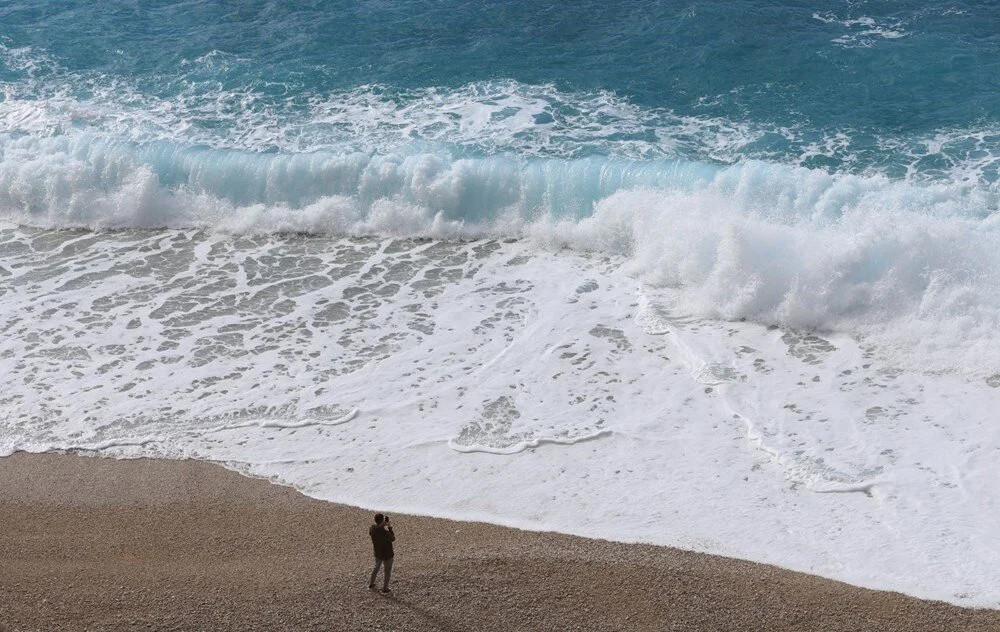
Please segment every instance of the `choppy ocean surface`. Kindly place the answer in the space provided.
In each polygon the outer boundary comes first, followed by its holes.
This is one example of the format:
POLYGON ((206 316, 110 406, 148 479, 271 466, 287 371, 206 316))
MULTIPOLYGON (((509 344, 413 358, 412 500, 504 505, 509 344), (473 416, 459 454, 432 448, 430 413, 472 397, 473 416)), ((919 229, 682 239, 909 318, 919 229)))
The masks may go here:
POLYGON ((0 451, 77 448, 119 456, 199 457, 290 483, 310 495, 353 504, 674 546, 759 560, 867 586, 978 606, 1000 607, 1000 113, 1000 8, 989 2, 457 2, 172 2, 90 3, 23 0, 0 3, 0 451))

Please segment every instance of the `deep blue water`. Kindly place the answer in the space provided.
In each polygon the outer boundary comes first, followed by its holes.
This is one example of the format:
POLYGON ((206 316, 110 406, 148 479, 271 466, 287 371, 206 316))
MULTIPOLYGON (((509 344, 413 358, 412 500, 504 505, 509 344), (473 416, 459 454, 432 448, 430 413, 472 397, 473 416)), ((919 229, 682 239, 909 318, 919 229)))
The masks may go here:
MULTIPOLYGON (((398 88, 462 85, 482 80, 513 79, 526 84, 551 83, 564 90, 611 90, 637 104, 670 109, 681 114, 746 118, 772 124, 805 123, 820 127, 848 127, 920 134, 939 128, 995 123, 1000 107, 1000 10, 994 2, 656 2, 371 2, 36 2, 21 0, 0 7, 0 30, 10 47, 30 46, 50 54, 67 70, 127 76, 155 92, 168 94, 184 63, 216 50, 238 56, 246 62, 212 78, 229 87, 251 87, 278 97, 303 91, 330 92, 375 83, 398 88)), ((2 79, 15 82, 21 73, 4 68, 2 79)))

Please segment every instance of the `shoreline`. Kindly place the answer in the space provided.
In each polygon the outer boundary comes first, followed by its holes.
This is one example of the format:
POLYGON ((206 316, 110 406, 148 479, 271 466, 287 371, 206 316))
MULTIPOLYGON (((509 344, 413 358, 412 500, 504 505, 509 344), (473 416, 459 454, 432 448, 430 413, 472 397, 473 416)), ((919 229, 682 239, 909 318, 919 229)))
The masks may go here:
POLYGON ((365 587, 370 566, 369 511, 310 498, 288 487, 246 476, 207 461, 123 460, 77 455, 17 453, 0 459, 0 511, 5 517, 0 546, 0 631, 81 629, 228 630, 278 629, 489 630, 939 630, 1000 631, 1000 611, 968 608, 863 588, 762 564, 651 545, 622 543, 421 516, 392 515, 398 538, 393 597, 371 594, 365 587))

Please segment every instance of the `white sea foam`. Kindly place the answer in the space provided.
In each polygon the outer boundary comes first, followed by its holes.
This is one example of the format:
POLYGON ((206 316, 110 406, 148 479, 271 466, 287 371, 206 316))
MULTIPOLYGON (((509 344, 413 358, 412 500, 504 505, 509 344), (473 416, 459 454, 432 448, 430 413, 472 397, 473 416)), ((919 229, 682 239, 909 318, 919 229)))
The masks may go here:
MULTIPOLYGON (((566 91, 549 84, 535 85, 509 80, 482 81, 451 88, 396 89, 372 84, 338 92, 310 92, 300 86, 260 93, 251 61, 217 51, 183 63, 176 76, 164 77, 159 93, 138 87, 131 78, 105 73, 84 73, 67 70, 43 50, 9 46, 0 39, 0 63, 24 74, 19 81, 0 84, 0 134, 51 136, 81 133, 106 138, 123 145, 155 143, 259 153, 395 154, 406 144, 443 147, 457 156, 511 153, 524 157, 575 159, 597 155, 633 160, 675 158, 723 164, 749 160, 765 160, 816 168, 863 173, 904 174, 912 180, 997 182, 1000 159, 995 125, 985 125, 936 131, 926 135, 897 137, 849 127, 818 130, 801 120, 778 125, 641 106, 610 91, 566 91), (221 87, 216 74, 237 65, 248 83, 221 87)), ((902 36, 899 26, 878 25, 866 17, 842 21, 851 31, 839 46, 870 46, 874 41, 902 36)), ((718 96, 706 96, 693 110, 709 112, 718 96)), ((816 14, 817 19, 836 22, 832 15, 816 14)))
POLYGON ((693 318, 681 310, 683 294, 646 286, 625 273, 638 261, 616 253, 539 249, 530 242, 395 240, 286 235, 236 236, 192 230, 89 232, 5 226, 0 230, 0 369, 6 380, 0 399, 0 452, 75 448, 108 454, 203 458, 287 482, 317 497, 398 511, 413 511, 624 540, 646 541, 756 559, 865 585, 974 605, 1000 606, 995 524, 984 518, 1000 510, 994 464, 1000 443, 994 421, 1000 382, 902 371, 848 337, 693 318))
POLYGON ((161 228, 197 227, 244 234, 297 233, 446 238, 525 237, 538 246, 627 255, 629 272, 650 286, 674 289, 679 311, 698 316, 851 333, 876 346, 898 363, 928 371, 949 370, 983 378, 1000 372, 1000 283, 993 271, 1000 268, 1000 227, 994 188, 962 183, 923 183, 847 175, 762 163, 722 167, 672 160, 634 162, 621 159, 526 159, 502 156, 455 160, 446 153, 402 153, 394 155, 271 154, 187 149, 173 145, 123 145, 77 134, 46 139, 26 136, 4 142, 0 171, 0 215, 19 223, 48 227, 161 228))
POLYGON ((703 157, 729 161, 764 132, 745 125, 713 117, 680 116, 664 109, 640 107, 609 91, 567 92, 550 85, 532 85, 510 80, 476 82, 456 88, 394 89, 374 84, 330 94, 295 91, 295 97, 278 98, 255 91, 251 86, 221 89, 214 74, 219 63, 247 63, 218 52, 191 61, 173 81, 167 96, 157 96, 134 85, 128 78, 98 73, 76 73, 64 69, 42 51, 5 47, 0 41, 0 63, 27 73, 21 82, 0 84, 0 132, 29 133, 46 136, 83 131, 125 139, 136 143, 167 142, 226 149, 294 153, 325 151, 393 152, 402 142, 442 143, 489 153, 513 151, 525 156, 580 157, 600 148, 620 157, 653 158, 694 152, 703 157))
POLYGON ((879 20, 866 16, 841 18, 832 12, 812 13, 812 18, 828 24, 838 24, 847 28, 849 32, 832 39, 831 41, 846 48, 869 48, 875 45, 880 40, 891 40, 905 37, 909 34, 904 28, 905 22, 900 19, 886 18, 879 20))

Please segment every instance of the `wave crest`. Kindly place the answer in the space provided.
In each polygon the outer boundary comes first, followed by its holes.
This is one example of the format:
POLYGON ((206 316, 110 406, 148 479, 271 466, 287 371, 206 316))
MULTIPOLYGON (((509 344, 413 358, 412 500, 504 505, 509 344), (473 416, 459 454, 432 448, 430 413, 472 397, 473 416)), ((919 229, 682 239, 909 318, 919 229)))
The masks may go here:
POLYGON ((497 237, 529 239, 543 248, 565 247, 625 257, 630 271, 649 285, 665 288, 681 311, 705 317, 752 320, 794 327, 849 331, 894 351, 908 363, 931 370, 954 369, 986 375, 1000 372, 1000 283, 993 272, 1000 268, 1000 219, 996 189, 962 183, 917 183, 876 176, 832 175, 823 171, 754 162, 725 167, 678 160, 638 161, 611 158, 533 159, 499 156, 472 159, 417 151, 392 155, 262 154, 162 144, 135 145, 80 135, 42 139, 35 137, 8 138, 0 147, 0 214, 10 221, 41 226, 108 228, 200 228, 241 233, 288 232, 457 238, 497 237))

